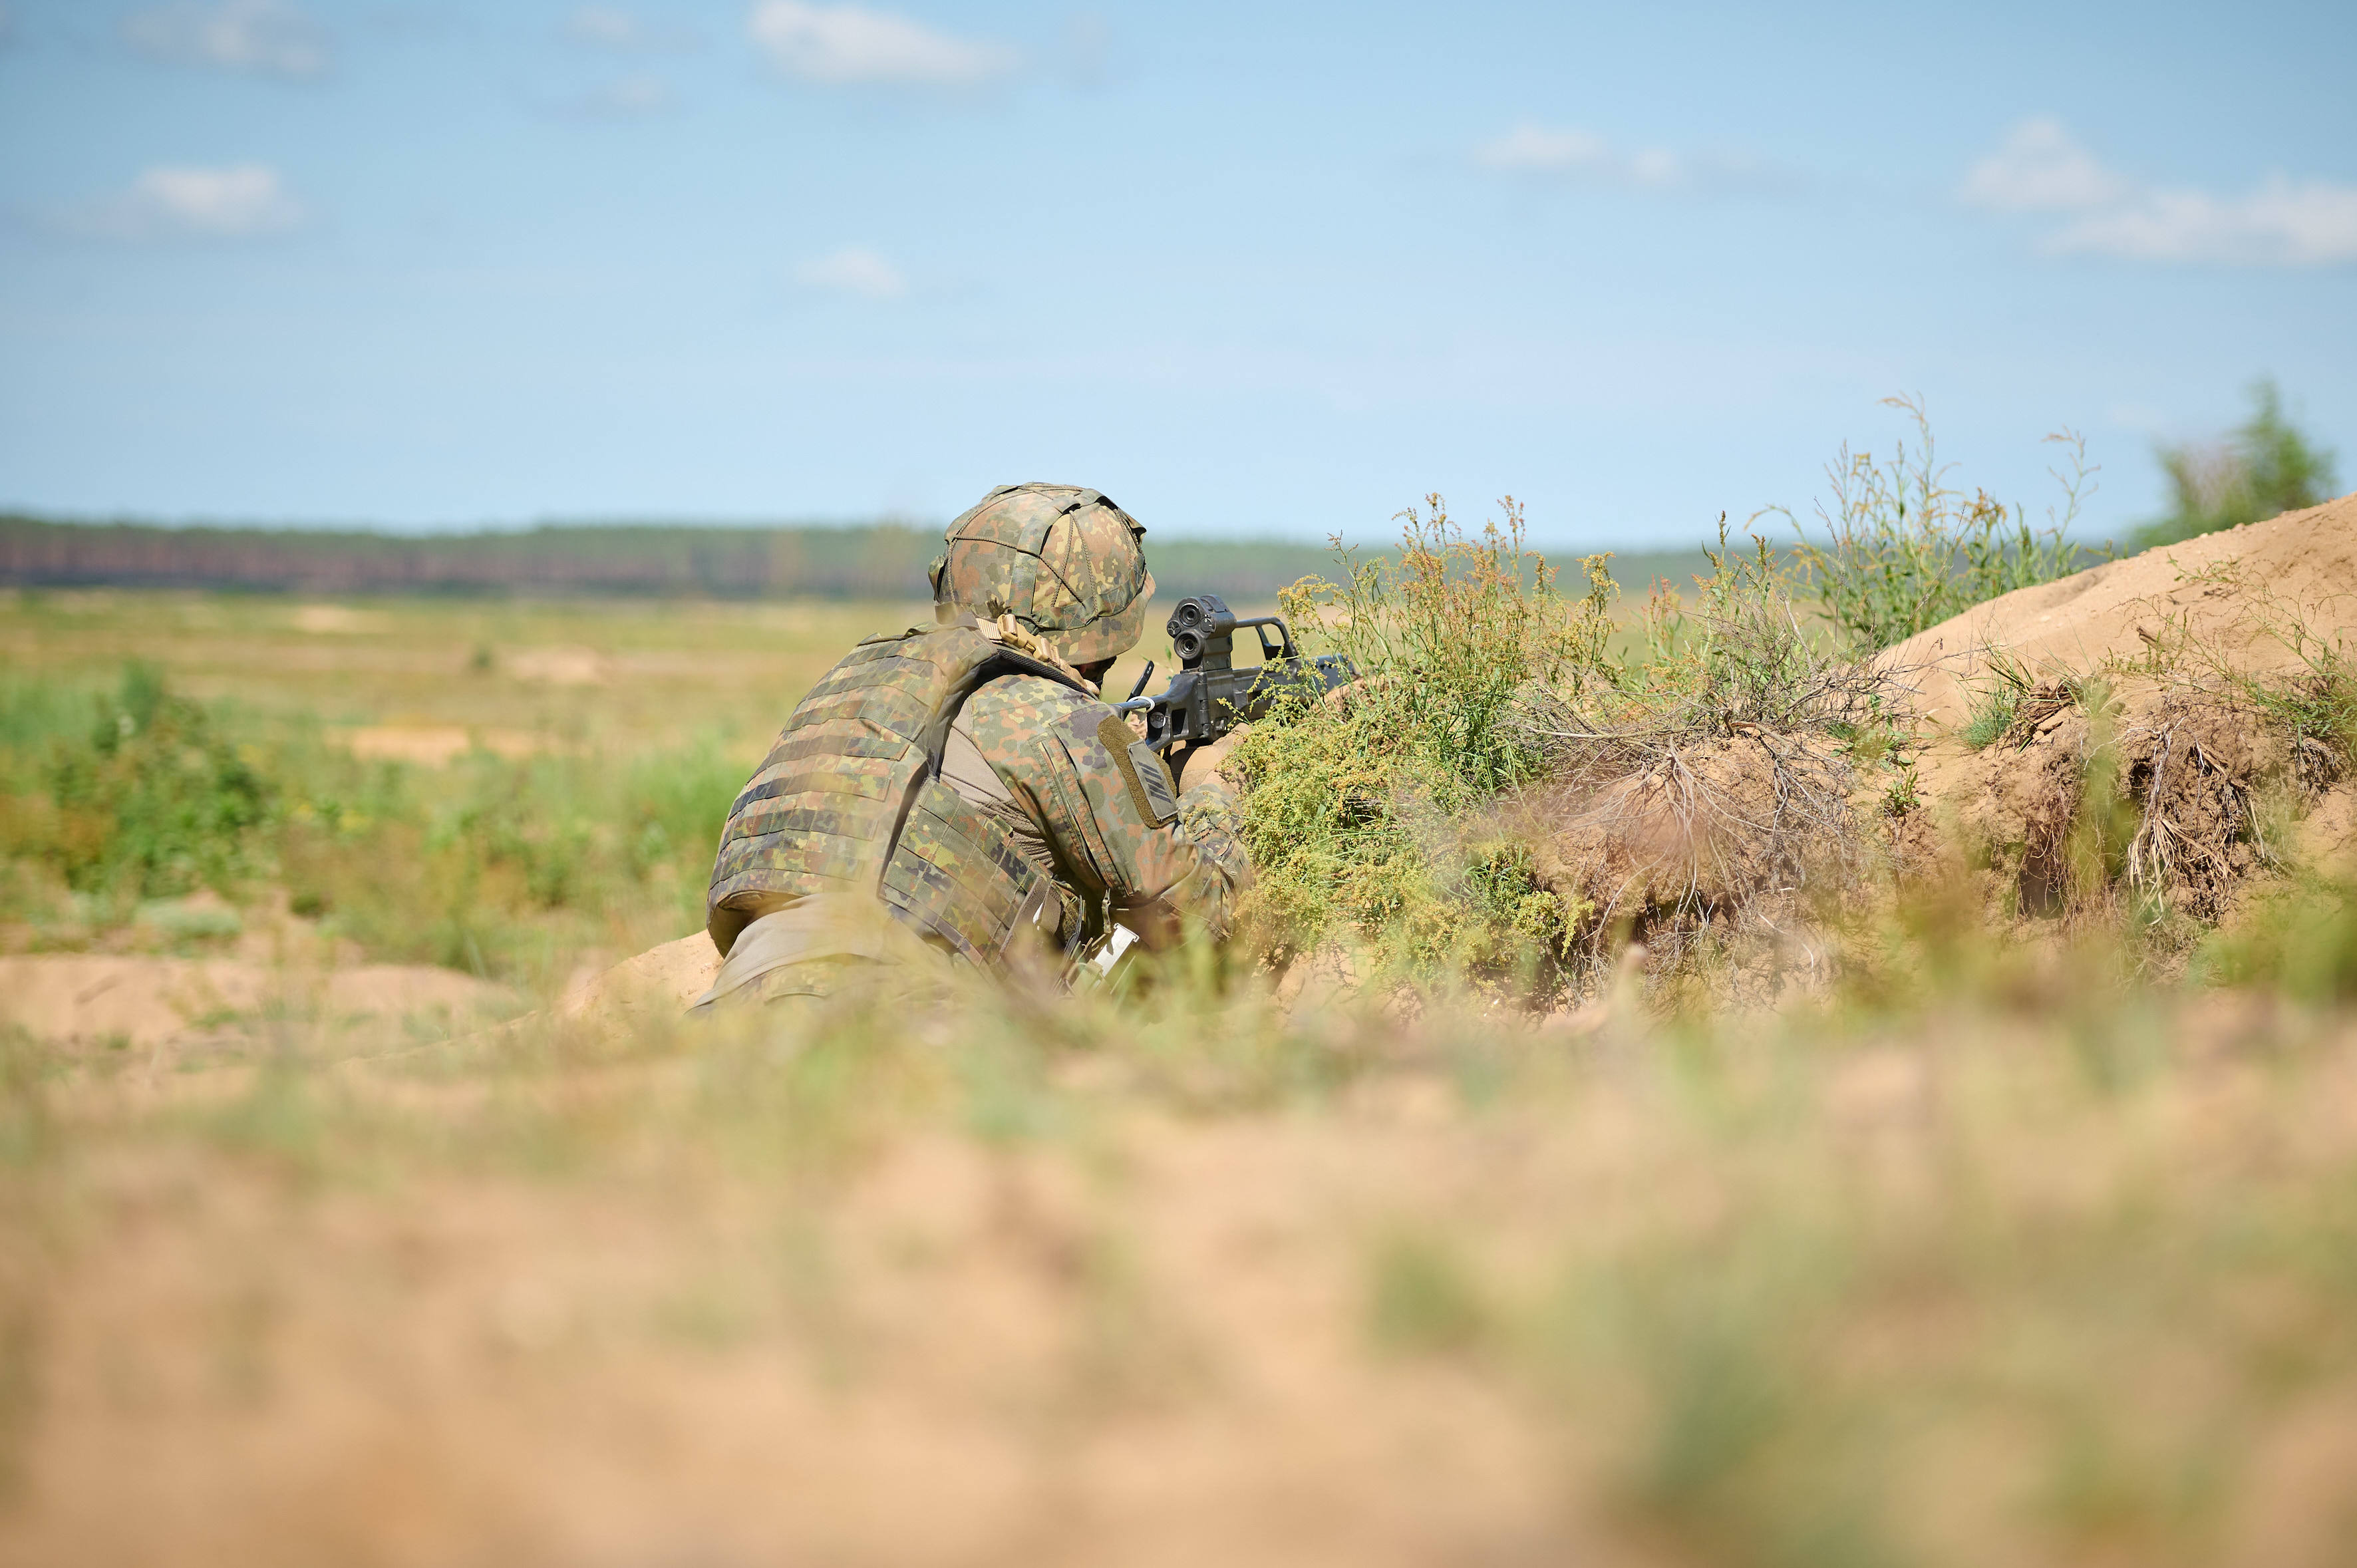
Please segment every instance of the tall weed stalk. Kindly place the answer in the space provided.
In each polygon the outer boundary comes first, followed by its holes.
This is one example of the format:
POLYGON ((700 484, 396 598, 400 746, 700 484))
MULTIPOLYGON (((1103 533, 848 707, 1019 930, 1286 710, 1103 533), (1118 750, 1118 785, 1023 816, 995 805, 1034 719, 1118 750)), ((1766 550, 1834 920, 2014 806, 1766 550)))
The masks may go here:
POLYGON ((1968 496, 1947 482, 1952 467, 1939 463, 1928 417, 1919 399, 1899 397, 1884 403, 1907 413, 1915 430, 1912 446, 1903 436, 1888 462, 1846 447, 1827 470, 1831 497, 1816 508, 1823 538, 1812 538, 1804 527, 1793 550, 1826 617, 1858 652, 1878 651, 2003 593, 2059 579, 2107 554, 2075 543, 2067 537, 2093 483, 2082 436, 2067 430, 2046 437, 2067 453, 2063 467, 2050 470, 2064 494, 2042 528, 2033 528, 2019 506, 2008 506, 1978 488, 1968 496))

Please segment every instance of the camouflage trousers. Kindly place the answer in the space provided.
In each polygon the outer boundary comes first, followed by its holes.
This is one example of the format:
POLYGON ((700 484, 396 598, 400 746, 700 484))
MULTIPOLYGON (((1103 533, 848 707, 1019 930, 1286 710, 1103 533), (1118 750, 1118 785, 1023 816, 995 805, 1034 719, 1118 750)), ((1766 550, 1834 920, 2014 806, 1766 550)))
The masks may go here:
POLYGON ((711 986, 688 1007, 690 1015, 709 1015, 718 1010, 804 998, 852 997, 860 993, 888 993, 919 1003, 947 992, 952 977, 952 960, 888 913, 879 899, 821 893, 799 898, 752 920, 739 932, 711 986))

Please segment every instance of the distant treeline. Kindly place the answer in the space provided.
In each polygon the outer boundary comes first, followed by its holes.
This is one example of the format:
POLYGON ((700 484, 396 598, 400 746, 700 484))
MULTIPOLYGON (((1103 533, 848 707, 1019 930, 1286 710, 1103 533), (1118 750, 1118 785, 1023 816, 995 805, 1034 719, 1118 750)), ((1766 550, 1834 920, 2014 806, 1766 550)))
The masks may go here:
MULTIPOLYGON (((940 548, 940 532, 901 525, 736 527, 695 525, 560 524, 514 531, 410 536, 373 532, 54 521, 23 515, 0 515, 0 585, 26 587, 118 586, 209 588, 316 595, 421 594, 549 596, 591 595, 905 599, 928 596, 926 566, 940 548)), ((1326 546, 1275 541, 1222 541, 1148 537, 1149 560, 1165 597, 1207 590, 1244 601, 1265 601, 1305 575, 1338 575, 1335 553, 1326 546)), ((1684 585, 1684 556, 1636 556, 1615 562, 1616 576, 1633 588, 1660 570, 1684 585)))
MULTIPOLYGON (((674 525, 549 525, 521 531, 416 536, 362 532, 50 521, 24 516, 0 516, 0 583, 22 586, 177 586, 318 594, 610 595, 901 598, 927 596, 926 566, 941 547, 940 532, 899 525, 742 527, 674 525)), ((1166 585, 1264 598, 1307 574, 1332 570, 1332 554, 1323 547, 1286 542, 1152 540, 1149 553, 1158 579, 1166 585)))

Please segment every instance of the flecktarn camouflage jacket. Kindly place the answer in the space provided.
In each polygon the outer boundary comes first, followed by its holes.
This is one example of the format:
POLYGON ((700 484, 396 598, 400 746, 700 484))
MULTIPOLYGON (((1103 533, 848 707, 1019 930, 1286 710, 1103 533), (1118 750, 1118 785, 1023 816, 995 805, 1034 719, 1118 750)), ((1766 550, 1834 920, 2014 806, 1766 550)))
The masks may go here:
MULTIPOLYGON (((1074 960, 1105 940, 1115 922, 1154 940, 1190 926, 1222 938, 1251 872, 1235 836, 1232 802, 1216 779, 1178 797, 1163 759, 1060 662, 1019 651, 988 624, 920 628, 862 642, 805 697, 730 811, 707 898, 708 930, 724 955, 750 923, 813 900, 884 908, 936 949, 985 968, 1006 965, 1022 944, 1074 960)), ((813 933, 765 947, 764 965, 792 962, 797 955, 888 957, 839 934, 849 923, 803 919, 770 922, 813 933)))

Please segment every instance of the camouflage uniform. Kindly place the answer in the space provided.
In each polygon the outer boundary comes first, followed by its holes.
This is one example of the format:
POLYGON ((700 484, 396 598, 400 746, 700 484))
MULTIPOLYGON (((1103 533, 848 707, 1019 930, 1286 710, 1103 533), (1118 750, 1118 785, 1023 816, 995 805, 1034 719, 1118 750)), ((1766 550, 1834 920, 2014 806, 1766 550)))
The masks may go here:
POLYGON ((999 489, 952 524, 931 575, 942 625, 866 640, 805 697, 731 811, 708 893, 708 930, 727 961, 707 997, 825 994, 851 978, 954 965, 1062 974, 1112 938, 1116 922, 1157 947, 1189 927, 1223 938, 1236 895, 1252 878, 1234 832, 1233 803, 1215 778, 1179 796, 1162 757, 1139 740, 1073 667, 1110 660, 1135 642, 1153 585, 1135 541, 1144 531, 1096 491, 1029 484, 999 489))

